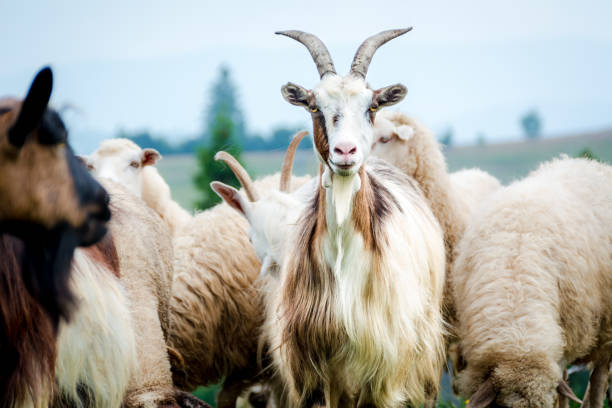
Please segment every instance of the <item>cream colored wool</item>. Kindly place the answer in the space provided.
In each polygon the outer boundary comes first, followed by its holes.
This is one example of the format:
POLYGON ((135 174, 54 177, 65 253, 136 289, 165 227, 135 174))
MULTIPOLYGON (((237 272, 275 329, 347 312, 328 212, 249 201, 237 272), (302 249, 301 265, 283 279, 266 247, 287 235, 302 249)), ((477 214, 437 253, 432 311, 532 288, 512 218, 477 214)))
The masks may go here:
POLYGON ((107 181, 104 186, 111 194, 111 204, 115 209, 110 225, 119 258, 121 276, 120 280, 128 295, 136 340, 137 348, 138 370, 131 380, 124 404, 129 407, 157 407, 159 402, 173 400, 174 392, 165 341, 169 325, 168 313, 173 269, 172 265, 173 253, 171 238, 167 227, 156 214, 152 211, 140 200, 115 183, 111 185, 107 181))
POLYGON ((168 185, 154 166, 147 166, 142 169, 142 198, 148 206, 152 208, 168 225, 172 234, 175 235, 182 226, 188 224, 192 219, 192 215, 172 199, 170 189, 168 185))
MULTIPOLYGON (((478 169, 463 170, 449 175, 445 158, 435 136, 420 122, 401 112, 386 110, 377 114, 375 121, 375 132, 377 141, 372 150, 372 155, 384 159, 412 178, 417 182, 444 232, 448 277, 454 258, 454 249, 465 228, 467 222, 478 203, 500 187, 499 182, 492 176, 478 169)), ((445 295, 446 318, 452 323, 454 319, 454 307, 447 280, 445 295)))
POLYGON ((168 328, 168 308, 172 275, 172 247, 169 230, 162 220, 139 199, 116 183, 106 180, 100 180, 111 196, 112 218, 108 226, 117 252, 119 267, 119 277, 91 257, 85 249, 76 250, 74 258, 72 284, 79 296, 79 307, 71 322, 60 324, 56 370, 60 399, 78 401, 79 395, 78 386, 83 386, 93 394, 96 407, 112 408, 127 407, 139 408, 156 407, 163 403, 175 407, 173 386, 165 342, 165 334, 168 328))
POLYGON ((501 188, 501 184, 497 179, 488 173, 478 168, 469 168, 450 173, 450 182, 452 186, 457 194, 459 200, 464 203, 464 208, 468 208, 468 219, 477 209, 480 204, 489 196, 496 191, 501 188))
MULTIPOLYGON (((199 385, 215 383, 233 373, 252 380, 259 371, 256 359, 257 348, 263 319, 263 307, 257 282, 261 265, 249 240, 249 225, 245 218, 224 203, 193 216, 192 221, 177 233, 174 239, 175 263, 175 277, 172 290, 171 313, 171 329, 168 341, 171 348, 177 352, 177 359, 173 362, 175 383, 183 389, 192 389, 199 385)), ((277 174, 254 182, 259 193, 278 189, 280 178, 277 174)), ((292 190, 308 181, 310 177, 293 177, 292 190)))
POLYGON ((552 407, 557 397, 556 389, 566 365, 578 361, 590 361, 609 353, 612 342, 612 303, 609 296, 612 291, 612 170, 610 166, 583 159, 559 159, 544 164, 526 178, 496 192, 479 209, 470 222, 457 248, 457 257, 451 278, 457 306, 462 353, 468 366, 458 374, 458 389, 464 397, 470 397, 488 377, 497 393, 497 403, 503 406, 522 407, 552 407))

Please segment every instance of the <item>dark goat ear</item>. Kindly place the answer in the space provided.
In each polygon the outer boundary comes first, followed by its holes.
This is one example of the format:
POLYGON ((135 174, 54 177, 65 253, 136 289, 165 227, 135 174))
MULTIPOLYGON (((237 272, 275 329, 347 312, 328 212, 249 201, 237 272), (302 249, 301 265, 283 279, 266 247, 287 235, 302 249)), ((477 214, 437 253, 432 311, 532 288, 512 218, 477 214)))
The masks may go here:
POLYGON ((379 107, 390 106, 398 103, 404 99, 407 93, 407 90, 405 86, 400 84, 396 84, 383 88, 379 89, 374 92, 374 102, 375 106, 379 107))
POLYGON ((281 92, 285 100, 294 105, 301 106, 308 108, 309 106, 309 97, 311 92, 300 86, 292 83, 288 83, 281 88, 281 92))
POLYGON ((38 72, 31 85, 27 95, 23 101, 19 115, 16 121, 8 132, 9 142, 16 147, 21 148, 25 142, 27 136, 38 127, 45 112, 50 99, 53 85, 53 76, 50 67, 45 67, 38 72))
POLYGON ((497 396, 497 392, 491 379, 492 378, 487 378, 481 385, 478 389, 470 398, 468 403, 467 408, 484 408, 489 407, 490 404, 494 402, 497 396))

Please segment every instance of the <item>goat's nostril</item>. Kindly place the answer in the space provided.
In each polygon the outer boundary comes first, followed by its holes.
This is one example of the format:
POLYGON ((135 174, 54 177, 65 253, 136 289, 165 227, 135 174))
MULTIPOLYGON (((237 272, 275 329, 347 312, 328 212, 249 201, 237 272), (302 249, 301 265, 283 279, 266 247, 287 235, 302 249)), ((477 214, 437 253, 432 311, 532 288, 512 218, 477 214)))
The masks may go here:
POLYGON ((347 156, 350 155, 357 153, 357 148, 354 144, 350 143, 340 143, 336 145, 334 149, 334 153, 347 156))

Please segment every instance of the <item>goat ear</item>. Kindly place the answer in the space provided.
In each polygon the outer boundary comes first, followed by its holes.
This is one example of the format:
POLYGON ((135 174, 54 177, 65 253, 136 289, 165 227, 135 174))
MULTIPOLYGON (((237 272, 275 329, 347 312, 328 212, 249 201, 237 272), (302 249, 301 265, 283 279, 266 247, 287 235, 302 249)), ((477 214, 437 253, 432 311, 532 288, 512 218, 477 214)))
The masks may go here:
POLYGON ((202 401, 196 397, 188 393, 183 391, 175 390, 174 397, 179 407, 184 408, 211 408, 210 405, 202 401))
POLYGON ((472 395, 466 408, 484 408, 488 407, 492 403, 493 403, 497 395, 494 385, 491 378, 487 378, 487 380, 483 382, 476 392, 472 395))
POLYGON ((582 404, 582 401, 576 396, 571 388, 567 383, 566 381, 562 379, 559 383, 557 387, 557 390, 559 394, 564 396, 568 398, 577 403, 582 404))
POLYGON ((162 158, 161 154, 156 150, 151 148, 147 148, 145 149, 144 149, 142 154, 141 161, 142 166, 154 165, 156 162, 162 158))
POLYGON ((407 90, 405 86, 400 84, 397 84, 382 88, 375 91, 374 90, 373 103, 377 108, 394 105, 398 103, 404 99, 407 93, 407 90))
POLYGON ((53 84, 53 76, 50 67, 45 67, 36 75, 22 104, 20 112, 17 119, 8 132, 8 138, 10 143, 14 146, 19 148, 23 146, 28 135, 38 127, 45 112, 51 95, 53 84))
POLYGON ((242 197, 238 190, 230 186, 218 181, 213 181, 210 185, 213 190, 224 201, 233 208, 240 212, 242 214, 248 219, 248 215, 250 214, 250 203, 242 197))
POLYGON ((309 107, 309 98, 312 94, 312 92, 298 85, 292 83, 288 83, 281 88, 281 92, 285 100, 294 105, 298 106, 309 107))

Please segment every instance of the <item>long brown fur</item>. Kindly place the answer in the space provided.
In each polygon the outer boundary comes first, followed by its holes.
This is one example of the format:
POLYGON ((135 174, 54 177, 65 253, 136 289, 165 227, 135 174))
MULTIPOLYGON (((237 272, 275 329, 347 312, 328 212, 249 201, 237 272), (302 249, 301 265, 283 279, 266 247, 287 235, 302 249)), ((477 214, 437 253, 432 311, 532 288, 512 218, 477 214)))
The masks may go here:
POLYGON ((56 351, 56 334, 50 318, 39 304, 28 292, 21 277, 21 257, 23 253, 23 245, 20 240, 5 234, 0 237, 0 290, 2 294, 0 298, 0 352, 3 360, 0 366, 0 407, 10 407, 30 401, 42 401, 45 396, 49 396, 53 388, 56 351))

